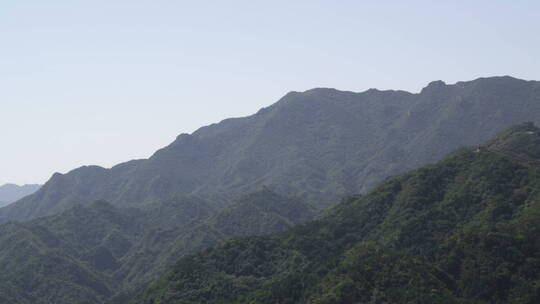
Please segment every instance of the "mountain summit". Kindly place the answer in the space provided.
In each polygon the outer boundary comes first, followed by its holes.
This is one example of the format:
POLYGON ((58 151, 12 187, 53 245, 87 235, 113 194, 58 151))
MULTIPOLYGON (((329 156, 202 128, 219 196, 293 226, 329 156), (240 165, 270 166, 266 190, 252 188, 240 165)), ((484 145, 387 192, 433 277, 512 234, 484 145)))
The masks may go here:
POLYGON ((366 191, 388 176, 434 162, 461 146, 478 145, 511 125, 527 121, 540 122, 540 82, 521 80, 505 76, 478 79, 449 85, 441 81, 433 82, 417 94, 400 91, 369 90, 361 93, 346 92, 333 89, 318 89, 289 93, 276 103, 248 117, 229 119, 200 129, 191 134, 182 134, 170 145, 158 151, 149 159, 126 162, 109 169, 92 166, 79 168, 66 174, 55 174, 37 193, 0 210, 1 220, 25 220, 57 213, 75 204, 88 204, 97 199, 103 199, 117 206, 135 206, 150 203, 177 195, 197 195, 225 205, 242 195, 266 186, 279 193, 287 195, 292 194, 311 202, 316 208, 323 208, 342 196, 366 191))

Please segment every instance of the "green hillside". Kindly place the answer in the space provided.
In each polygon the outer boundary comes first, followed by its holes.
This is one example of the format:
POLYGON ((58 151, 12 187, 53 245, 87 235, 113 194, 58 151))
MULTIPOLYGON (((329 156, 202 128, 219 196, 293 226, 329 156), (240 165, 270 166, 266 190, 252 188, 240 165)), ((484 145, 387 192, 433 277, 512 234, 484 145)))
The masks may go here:
POLYGON ((366 195, 351 197, 332 208, 315 220, 284 233, 263 237, 251 237, 234 240, 181 259, 174 268, 142 292, 136 293, 129 303, 147 304, 210 303, 484 303, 540 303, 540 177, 539 172, 540 130, 531 124, 524 124, 510 129, 480 148, 464 149, 435 164, 387 180, 366 195))
POLYGON ((118 260, 140 231, 132 222, 129 215, 123 215, 113 210, 111 206, 100 201, 88 207, 76 207, 58 215, 24 224, 12 223, 0 226, 0 264, 1 270, 0 299, 2 303, 101 303, 113 294, 118 285, 108 274, 118 267, 118 260))
POLYGON ((228 207, 216 212, 212 215, 192 222, 188 225, 169 229, 156 229, 144 235, 124 259, 122 268, 118 271, 117 275, 124 283, 128 287, 136 286, 161 273, 183 256, 195 253, 229 239, 242 236, 255 235, 262 235, 286 230, 313 217, 312 207, 297 199, 285 197, 267 189, 262 190, 246 195, 228 207))
POLYGON ((139 208, 118 208, 104 201, 97 201, 87 206, 77 205, 57 215, 41 218, 24 223, 9 223, 0 226, 0 303, 59 304, 90 303, 105 303, 114 295, 137 287, 160 274, 182 256, 196 252, 231 238, 243 235, 255 235, 283 231, 312 217, 312 208, 297 200, 284 197, 266 189, 245 196, 230 207, 218 212, 212 204, 195 197, 177 197, 139 208))

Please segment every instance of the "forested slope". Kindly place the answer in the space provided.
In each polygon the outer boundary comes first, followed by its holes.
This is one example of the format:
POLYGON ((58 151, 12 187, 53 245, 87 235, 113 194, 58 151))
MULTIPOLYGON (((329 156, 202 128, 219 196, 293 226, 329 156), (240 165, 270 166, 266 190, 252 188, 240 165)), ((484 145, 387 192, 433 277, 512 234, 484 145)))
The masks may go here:
POLYGON ((12 222, 0 226, 0 303, 62 304, 89 303, 97 304, 108 302, 113 295, 138 287, 160 274, 182 256, 193 253, 234 237, 245 235, 258 235, 283 231, 312 217, 312 208, 303 202, 279 195, 266 188, 243 197, 229 207, 219 211, 211 203, 195 197, 177 197, 140 208, 118 208, 105 201, 97 201, 87 205, 77 205, 61 213, 23 223, 12 222))
POLYGON ((326 212, 316 220, 276 235, 233 240, 180 260, 173 269, 143 292, 136 294, 130 303, 355 303, 538 303, 540 299, 540 179, 538 163, 540 150, 540 130, 531 124, 524 124, 508 130, 480 148, 464 149, 435 164, 387 180, 366 195, 351 197, 326 212))

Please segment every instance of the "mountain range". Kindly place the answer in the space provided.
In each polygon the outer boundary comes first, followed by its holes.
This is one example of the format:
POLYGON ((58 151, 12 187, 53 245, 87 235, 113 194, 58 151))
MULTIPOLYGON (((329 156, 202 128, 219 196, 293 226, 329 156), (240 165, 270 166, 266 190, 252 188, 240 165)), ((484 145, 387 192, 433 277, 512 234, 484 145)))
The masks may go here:
MULTIPOLYGON (((359 93, 322 89, 288 93, 276 103, 248 117, 230 119, 202 128, 191 134, 182 134, 172 143, 147 159, 129 161, 109 169, 93 166, 81 167, 65 174, 56 173, 40 190, 0 210, 0 302, 13 303, 169 303, 212 302, 299 303, 332 303, 341 281, 331 275, 341 278, 350 274, 334 273, 350 253, 369 257, 388 252, 392 259, 367 266, 388 264, 405 270, 404 280, 430 275, 454 286, 432 281, 425 283, 452 296, 452 302, 471 299, 470 295, 462 296, 463 278, 441 279, 449 273, 436 271, 444 266, 440 260, 421 260, 437 246, 450 246, 449 240, 463 234, 462 228, 493 220, 480 218, 491 211, 489 202, 505 204, 508 195, 488 185, 498 184, 532 200, 535 196, 527 191, 534 188, 535 172, 530 172, 528 181, 521 174, 535 169, 537 128, 530 124, 520 125, 501 134, 486 145, 478 146, 512 125, 526 121, 540 123, 540 82, 504 77, 491 77, 448 85, 440 81, 432 82, 419 93, 371 90, 359 93), (386 178, 432 163, 465 146, 472 146, 436 165, 456 163, 447 177, 421 175, 431 166, 389 180, 404 179, 395 189, 389 181, 373 188, 386 178), (439 199, 451 191, 476 206, 445 213, 444 208, 451 203, 439 199), (492 177, 490 162, 496 167, 511 163, 514 169, 500 169, 501 178, 518 174, 515 184, 492 177), (422 237, 423 230, 415 230, 420 223, 427 232, 432 224, 448 232, 422 237), (469 193, 459 187, 471 187, 483 174, 489 179, 469 193), (175 268, 142 292, 140 288, 176 264, 175 268), (303 284, 296 295, 286 295, 297 278, 303 284), (411 261, 418 261, 422 274, 404 268, 411 261), (399 242, 407 236, 419 236, 406 246, 399 242), (436 206, 416 211, 428 201, 436 206), (306 301, 311 298, 329 299, 325 302, 306 301), (240 269, 241 273, 232 272, 220 266, 240 269), (432 215, 441 222, 430 223, 432 215), (207 259, 208 252, 216 252, 215 256, 207 259), (189 271, 191 265, 201 277, 189 271), (269 237, 242 238, 274 234, 269 237), (394 264, 402 258, 409 262, 394 264), (487 158, 476 164, 479 156, 487 158), (416 185, 424 192, 416 193, 416 185), (224 265, 214 265, 217 259, 224 265)), ((377 280, 360 286, 351 272, 352 286, 342 287, 366 289, 377 296, 389 274, 375 273, 377 280)), ((536 218, 516 217, 516 226, 507 221, 509 229, 522 229, 522 223, 536 218)), ((496 211, 521 214, 511 205, 496 211)), ((528 283, 536 282, 528 277, 520 277, 528 283)), ((398 296, 387 296, 390 302, 398 296)))
POLYGON ((41 185, 33 184, 29 184, 21 186, 13 184, 5 184, 0 187, 0 207, 3 207, 22 198, 35 192, 41 187, 41 185))
POLYGON ((194 195, 211 200, 223 206, 243 195, 265 186, 281 194, 299 196, 320 210, 346 195, 365 192, 387 176, 407 171, 440 159, 450 152, 462 146, 478 145, 511 125, 527 121, 540 122, 540 82, 521 80, 509 77, 491 77, 448 85, 441 81, 433 82, 416 94, 400 91, 381 91, 373 89, 361 93, 345 92, 332 89, 319 89, 288 93, 276 103, 248 117, 227 119, 219 123, 201 128, 192 134, 182 134, 170 145, 158 151, 148 159, 130 161, 108 169, 95 166, 82 167, 65 174, 56 174, 36 193, 0 210, 0 221, 31 219, 60 212, 76 204, 89 204, 96 200, 105 200, 118 207, 139 206, 180 195, 194 195))

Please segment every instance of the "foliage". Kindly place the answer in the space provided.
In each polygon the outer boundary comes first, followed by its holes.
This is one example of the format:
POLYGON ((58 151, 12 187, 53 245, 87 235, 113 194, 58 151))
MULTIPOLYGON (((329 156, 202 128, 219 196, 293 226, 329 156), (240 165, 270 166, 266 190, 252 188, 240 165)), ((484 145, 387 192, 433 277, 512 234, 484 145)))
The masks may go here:
POLYGON ((10 223, 0 226, 0 303, 53 303, 57 304, 90 303, 104 303, 114 296, 118 299, 122 297, 119 292, 134 288, 153 278, 180 257, 233 237, 248 234, 262 234, 284 230, 311 217, 311 207, 300 201, 278 195, 267 189, 247 195, 224 210, 218 211, 214 205, 196 197, 178 197, 137 208, 117 208, 105 201, 97 201, 88 206, 78 205, 57 215, 41 218, 25 223, 10 223), (194 238, 202 241, 193 242, 194 238))
POLYGON ((518 161, 517 155, 529 155, 538 148, 540 130, 529 125, 521 125, 503 134, 482 148, 463 150, 434 165, 391 178, 366 195, 348 198, 315 220, 284 233, 265 237, 251 237, 230 241, 180 260, 172 270, 141 292, 135 294, 129 303, 149 304, 193 302, 198 303, 473 303, 539 303, 540 297, 540 168, 528 161, 518 161), (511 149, 490 151, 493 141, 511 149), (530 132, 524 143, 519 139, 524 132, 530 132))

